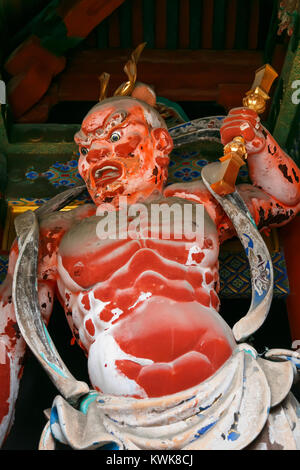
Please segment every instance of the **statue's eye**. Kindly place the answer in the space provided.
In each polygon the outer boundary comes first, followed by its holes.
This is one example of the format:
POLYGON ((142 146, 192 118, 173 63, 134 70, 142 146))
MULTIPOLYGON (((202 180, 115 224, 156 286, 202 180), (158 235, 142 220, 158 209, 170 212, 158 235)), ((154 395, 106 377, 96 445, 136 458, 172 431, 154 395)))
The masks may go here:
POLYGON ((85 156, 88 154, 88 149, 84 147, 82 147, 81 149, 81 153, 84 157, 85 156))
POLYGON ((110 141, 113 142, 118 142, 116 141, 120 140, 121 136, 119 132, 113 132, 111 136, 110 137, 110 141))

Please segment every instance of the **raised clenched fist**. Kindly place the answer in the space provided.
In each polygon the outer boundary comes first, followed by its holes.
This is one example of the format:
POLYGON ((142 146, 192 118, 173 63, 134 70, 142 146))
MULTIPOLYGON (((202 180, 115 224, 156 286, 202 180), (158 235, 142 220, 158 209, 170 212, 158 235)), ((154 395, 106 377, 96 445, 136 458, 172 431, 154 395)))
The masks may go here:
POLYGON ((232 141, 236 137, 240 136, 244 138, 247 151, 249 155, 257 153, 262 151, 266 144, 267 132, 261 124, 260 119, 256 112, 250 109, 244 108, 234 108, 229 112, 228 116, 224 119, 223 124, 220 130, 222 144, 225 145, 232 141))
POLYGON ((296 164, 284 151, 273 137, 261 124, 259 117, 255 111, 245 108, 236 108, 231 110, 225 119, 220 130, 222 143, 225 145, 229 143, 236 137, 240 136, 244 138, 246 150, 248 155, 247 163, 250 178, 253 185, 258 187, 266 193, 276 199, 278 203, 288 206, 295 206, 299 204, 300 186, 300 176, 299 169, 296 164))

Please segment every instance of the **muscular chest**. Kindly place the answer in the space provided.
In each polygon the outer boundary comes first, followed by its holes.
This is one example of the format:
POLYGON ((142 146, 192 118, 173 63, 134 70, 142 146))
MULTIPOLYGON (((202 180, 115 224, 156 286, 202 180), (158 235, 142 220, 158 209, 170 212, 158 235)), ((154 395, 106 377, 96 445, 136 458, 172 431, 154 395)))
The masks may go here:
MULTIPOLYGON (((108 290, 122 290, 139 285, 141 287, 147 284, 155 286, 160 285, 160 289, 169 288, 178 281, 185 281, 192 284, 201 284, 200 277, 205 278, 206 271, 211 269, 216 265, 218 254, 218 243, 216 233, 212 230, 204 232, 204 238, 200 241, 188 243, 186 239, 177 238, 163 239, 161 225, 155 228, 155 236, 150 238, 139 232, 137 237, 132 237, 130 230, 124 235, 102 237, 103 233, 99 234, 99 227, 103 220, 101 217, 94 216, 83 220, 70 229, 62 238, 58 251, 58 269, 60 277, 66 284, 70 283, 77 286, 76 290, 89 289, 97 285, 102 285, 103 295, 108 290), (165 285, 165 280, 169 280, 169 286, 165 285), (159 278, 159 282, 154 279, 159 278)), ((179 290, 179 284, 175 290, 179 290)))

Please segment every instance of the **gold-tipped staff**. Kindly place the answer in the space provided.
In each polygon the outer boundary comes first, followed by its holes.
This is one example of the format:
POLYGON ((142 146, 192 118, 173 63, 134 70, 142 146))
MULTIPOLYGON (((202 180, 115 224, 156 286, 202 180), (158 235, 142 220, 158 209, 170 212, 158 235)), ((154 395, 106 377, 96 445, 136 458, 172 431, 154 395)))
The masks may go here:
MULTIPOLYGON (((244 165, 247 158, 247 153, 244 138, 240 136, 236 136, 233 140, 224 147, 224 156, 220 158, 221 164, 220 175, 220 180, 212 184, 211 187, 213 191, 221 196, 233 193, 235 189, 235 185, 240 167, 244 165)), ((268 94, 274 81, 278 77, 277 73, 268 63, 256 71, 255 78, 251 88, 246 94, 243 100, 243 105, 249 109, 255 110, 258 114, 262 114, 266 108, 266 103, 270 98, 268 94)))

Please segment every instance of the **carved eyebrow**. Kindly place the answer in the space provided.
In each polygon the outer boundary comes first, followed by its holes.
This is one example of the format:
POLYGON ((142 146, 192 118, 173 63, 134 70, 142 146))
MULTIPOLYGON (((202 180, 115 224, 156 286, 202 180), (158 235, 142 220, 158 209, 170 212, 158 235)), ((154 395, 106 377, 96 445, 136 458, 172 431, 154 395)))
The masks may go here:
POLYGON ((110 131, 110 130, 119 125, 125 120, 127 116, 127 112, 123 110, 119 110, 121 111, 113 111, 107 119, 103 127, 93 129, 91 132, 96 138, 99 137, 101 138, 110 131))
POLYGON ((79 145, 89 145, 91 141, 91 140, 88 135, 85 134, 81 128, 80 131, 77 132, 74 137, 75 143, 79 145))
POLYGON ((102 128, 91 129, 87 136, 82 129, 76 133, 75 138, 75 143, 83 145, 90 145, 95 138, 101 137, 115 127, 122 123, 126 118, 128 114, 123 109, 119 111, 115 111, 107 118, 106 122, 102 128))
POLYGON ((123 110, 119 110, 121 111, 114 111, 108 118, 104 126, 103 131, 104 133, 109 132, 112 128, 117 126, 123 122, 126 118, 127 116, 127 112, 123 110))

